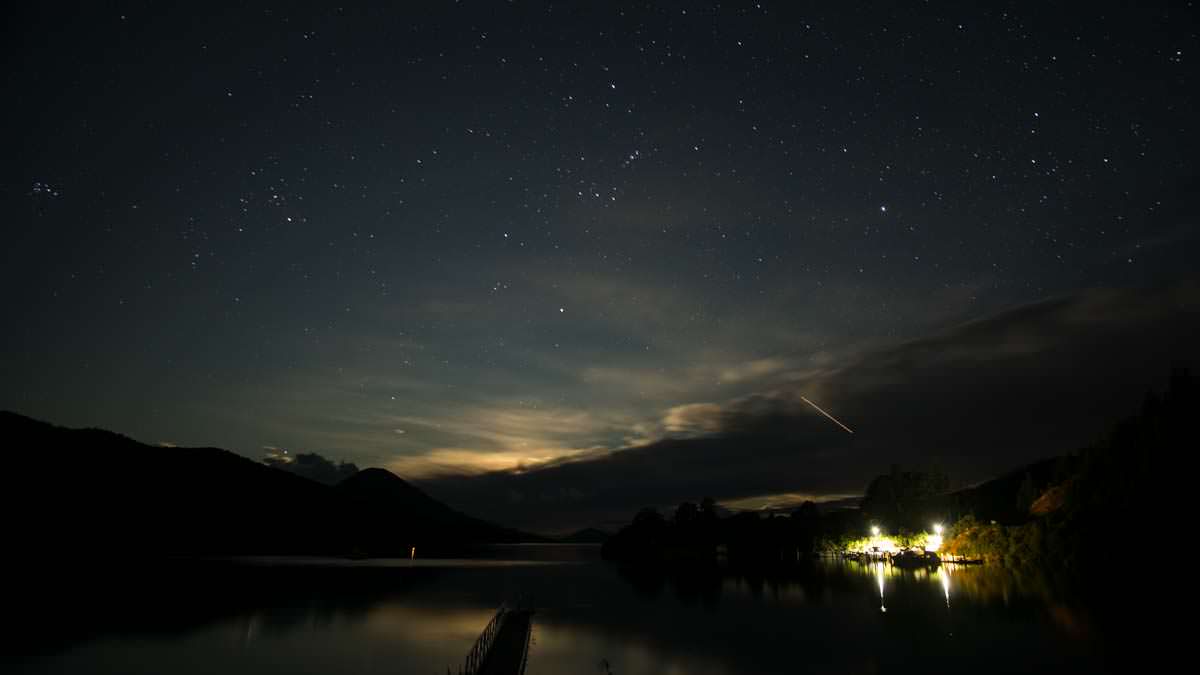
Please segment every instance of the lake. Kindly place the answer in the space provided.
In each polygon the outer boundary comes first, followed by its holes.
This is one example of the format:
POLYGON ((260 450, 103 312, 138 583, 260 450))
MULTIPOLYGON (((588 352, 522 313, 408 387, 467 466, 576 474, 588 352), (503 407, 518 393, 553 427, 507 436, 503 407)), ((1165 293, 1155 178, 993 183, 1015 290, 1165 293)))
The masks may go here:
POLYGON ((597 546, 494 546, 469 560, 363 560, 258 558, 163 564, 138 570, 85 575, 66 566, 29 585, 10 615, 15 627, 6 629, 17 645, 7 672, 55 674, 62 673, 301 673, 322 674, 441 673, 458 665, 499 604, 524 593, 537 605, 527 672, 531 675, 562 673, 656 674, 952 672, 1094 672, 1105 668, 1103 641, 1086 611, 1053 598, 1043 585, 988 566, 911 571, 832 560, 778 569, 767 575, 724 572, 670 573, 617 567, 600 560, 597 546))

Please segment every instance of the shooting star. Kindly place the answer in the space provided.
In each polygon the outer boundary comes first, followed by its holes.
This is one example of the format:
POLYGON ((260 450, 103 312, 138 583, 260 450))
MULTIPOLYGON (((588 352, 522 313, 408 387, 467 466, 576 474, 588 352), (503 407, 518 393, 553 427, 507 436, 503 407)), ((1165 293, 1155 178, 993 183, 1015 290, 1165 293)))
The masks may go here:
POLYGON ((832 421, 850 434, 854 433, 852 430, 823 409, 802 395, 799 397, 823 415, 832 421))

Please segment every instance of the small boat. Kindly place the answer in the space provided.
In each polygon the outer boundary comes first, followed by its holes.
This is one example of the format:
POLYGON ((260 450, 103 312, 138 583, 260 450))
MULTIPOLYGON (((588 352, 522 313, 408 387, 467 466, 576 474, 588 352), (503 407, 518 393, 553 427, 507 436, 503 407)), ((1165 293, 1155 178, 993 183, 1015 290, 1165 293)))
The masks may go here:
POLYGON ((935 567, 941 564, 941 560, 935 552, 925 551, 920 551, 909 549, 896 554, 891 557, 891 564, 896 567, 907 568, 912 568, 935 567))

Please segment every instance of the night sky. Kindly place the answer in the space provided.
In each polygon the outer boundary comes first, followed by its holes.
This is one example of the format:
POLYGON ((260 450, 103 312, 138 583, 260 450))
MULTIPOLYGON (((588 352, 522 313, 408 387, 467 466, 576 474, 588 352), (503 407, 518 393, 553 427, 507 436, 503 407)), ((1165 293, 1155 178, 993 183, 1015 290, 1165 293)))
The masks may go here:
POLYGON ((944 467, 962 485, 1092 441, 1193 356, 1200 339, 1197 12, 1191 2, 1153 8, 1013 3, 982 11, 963 4, 637 3, 425 2, 380 9, 206 6, 192 14, 152 3, 115 7, 18 6, 3 27, 4 158, 0 198, 5 240, 0 255, 0 407, 60 424, 109 428, 149 443, 220 446, 257 459, 284 449, 391 469, 453 505, 510 524, 549 530, 627 519, 639 506, 712 496, 735 508, 855 495, 892 464, 944 467), (798 398, 812 399, 855 431, 848 435, 798 398))

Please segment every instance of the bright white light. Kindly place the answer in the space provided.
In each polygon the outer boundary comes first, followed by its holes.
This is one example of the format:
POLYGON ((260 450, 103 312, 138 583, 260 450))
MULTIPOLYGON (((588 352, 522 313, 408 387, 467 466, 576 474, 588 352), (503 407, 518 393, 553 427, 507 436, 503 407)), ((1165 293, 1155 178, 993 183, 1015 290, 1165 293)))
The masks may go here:
POLYGON ((879 536, 880 532, 880 528, 877 526, 871 526, 871 531, 874 536, 879 536))
POLYGON ((935 534, 941 535, 943 532, 943 527, 941 523, 937 523, 933 526, 935 534))

